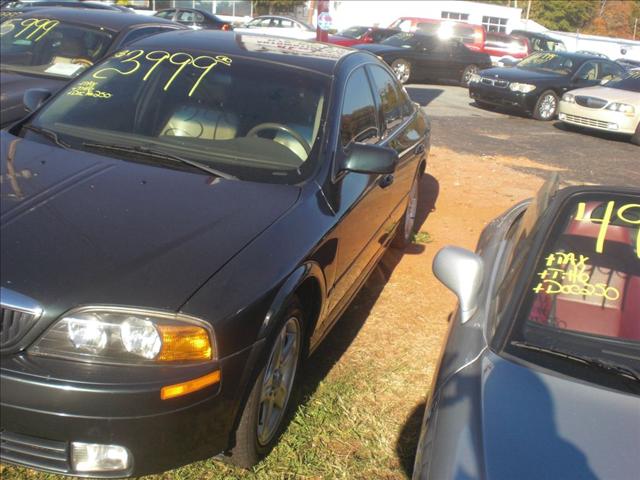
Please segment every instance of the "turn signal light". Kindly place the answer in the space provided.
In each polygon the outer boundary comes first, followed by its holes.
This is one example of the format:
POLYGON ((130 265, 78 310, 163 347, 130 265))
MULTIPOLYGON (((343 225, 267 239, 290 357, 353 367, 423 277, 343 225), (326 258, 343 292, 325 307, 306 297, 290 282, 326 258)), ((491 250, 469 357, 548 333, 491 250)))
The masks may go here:
POLYGON ((162 387, 160 394, 162 400, 165 400, 185 395, 197 391, 214 384, 220 382, 220 371, 216 369, 216 371, 201 377, 185 382, 168 386, 162 387))
POLYGON ((158 361, 195 361, 200 360, 205 361, 211 359, 214 352, 211 343, 208 333, 204 328, 191 325, 159 325, 158 329, 162 338, 162 347, 156 359, 158 361))

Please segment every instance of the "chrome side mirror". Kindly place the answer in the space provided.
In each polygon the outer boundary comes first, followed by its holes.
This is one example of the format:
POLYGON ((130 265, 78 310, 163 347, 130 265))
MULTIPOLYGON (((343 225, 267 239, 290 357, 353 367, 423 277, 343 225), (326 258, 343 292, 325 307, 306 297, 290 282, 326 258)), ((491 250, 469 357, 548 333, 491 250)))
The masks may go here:
POLYGON ((436 255, 433 262, 433 271, 438 280, 458 296, 462 323, 466 323, 476 311, 478 303, 478 295, 482 282, 484 268, 482 259, 477 255, 465 249, 454 246, 448 246, 441 249, 436 255))

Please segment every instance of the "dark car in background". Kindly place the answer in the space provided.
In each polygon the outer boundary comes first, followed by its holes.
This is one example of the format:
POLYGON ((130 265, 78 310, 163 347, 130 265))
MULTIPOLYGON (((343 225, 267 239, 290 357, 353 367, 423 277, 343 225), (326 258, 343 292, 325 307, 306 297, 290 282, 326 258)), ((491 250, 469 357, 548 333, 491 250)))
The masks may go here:
MULTIPOLYGON (((268 453, 282 431, 300 361, 317 347, 356 294, 389 245, 406 246, 412 239, 420 177, 426 166, 431 128, 422 109, 410 100, 387 66, 370 53, 325 44, 230 32, 187 30, 144 38, 85 72, 33 113, 0 134, 2 246, 0 268, 2 315, 0 437, 3 461, 71 475, 120 477, 161 471, 224 452, 237 464, 248 467, 268 453)), ((29 106, 35 110, 47 94, 29 91, 29 106)))
POLYGON ((379 43, 391 36, 400 33, 401 31, 397 29, 360 26, 354 26, 339 32, 334 35, 329 35, 327 42, 343 46, 353 46, 358 44, 379 43))
POLYGON ((73 8, 42 8, 6 19, 0 26, 0 127, 4 127, 22 117, 26 113, 23 103, 23 97, 26 90, 33 88, 43 88, 53 92, 63 87, 70 80, 106 56, 136 40, 151 35, 183 28, 170 21, 151 17, 104 10, 85 10, 73 8))
POLYGON ((494 105, 514 108, 524 113, 532 115, 537 120, 552 120, 556 116, 560 99, 565 92, 577 88, 597 85, 604 81, 619 77, 624 73, 623 68, 615 62, 592 55, 562 52, 538 52, 522 60, 514 68, 494 68, 486 70, 472 77, 469 84, 469 94, 479 106, 485 107, 494 105))
POLYGON ((481 235, 475 253, 456 247, 446 247, 434 257, 433 272, 459 299, 428 400, 415 461, 413 480, 476 478, 537 480, 546 478, 571 479, 636 479, 640 466, 637 448, 640 433, 640 188, 593 186, 572 187, 557 191, 554 179, 543 187, 534 201, 521 202, 490 223, 481 235))
POLYGON ((205 29, 224 30, 226 31, 234 29, 232 23, 224 20, 213 14, 204 10, 188 8, 171 8, 158 11, 154 16, 160 18, 171 20, 193 29, 205 29))
POLYGON ((429 80, 446 80, 459 82, 463 85, 467 84, 472 75, 476 74, 481 70, 492 66, 490 57, 486 54, 473 51, 460 41, 441 39, 436 36, 425 35, 418 33, 407 33, 403 32, 388 38, 379 44, 371 45, 357 45, 356 48, 369 51, 382 58, 392 69, 401 83, 414 82, 429 80))
POLYGON ((620 58, 616 60, 616 64, 617 63, 627 70, 629 70, 640 69, 640 61, 626 58, 620 58))
POLYGON ((481 51, 485 42, 486 30, 484 26, 444 19, 437 19, 414 17, 400 17, 390 24, 388 28, 394 28, 399 29, 405 32, 416 32, 424 35, 435 36, 445 39, 459 40, 472 50, 481 51))
POLYGON ((529 47, 529 53, 540 52, 538 51, 547 52, 567 51, 563 41, 542 33, 515 29, 517 30, 511 30, 510 35, 526 39, 529 47))

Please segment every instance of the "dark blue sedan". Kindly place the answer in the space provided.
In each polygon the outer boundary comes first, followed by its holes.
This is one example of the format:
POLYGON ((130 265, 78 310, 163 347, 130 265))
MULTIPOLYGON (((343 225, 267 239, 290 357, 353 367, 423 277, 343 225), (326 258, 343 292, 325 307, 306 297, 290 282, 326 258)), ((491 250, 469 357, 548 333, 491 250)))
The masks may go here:
POLYGON ((415 462, 414 479, 532 479, 636 479, 640 468, 640 273, 640 192, 639 188, 573 187, 557 191, 553 179, 542 188, 535 200, 520 203, 486 226, 474 253, 455 247, 445 247, 434 259, 434 274, 459 297, 459 307, 451 322, 450 331, 428 403, 415 462))

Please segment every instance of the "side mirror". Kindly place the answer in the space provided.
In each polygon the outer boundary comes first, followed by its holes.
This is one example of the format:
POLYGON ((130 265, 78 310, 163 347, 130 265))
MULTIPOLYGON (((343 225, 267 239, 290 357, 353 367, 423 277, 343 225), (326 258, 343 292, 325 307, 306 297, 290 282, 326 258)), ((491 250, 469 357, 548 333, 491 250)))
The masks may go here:
POLYGON ((436 255, 433 262, 433 271, 438 280, 458 296, 462 323, 466 323, 476 311, 478 302, 478 295, 482 282, 484 268, 482 259, 474 253, 459 247, 448 246, 441 249, 436 255))
POLYGON ((394 172, 398 161, 398 155, 396 151, 390 148, 358 143, 353 143, 349 148, 347 157, 344 162, 342 170, 345 170, 359 173, 376 174, 390 174, 394 172))
POLYGON ((23 103, 28 113, 32 112, 38 109, 52 94, 50 90, 35 88, 37 89, 30 89, 25 92, 23 98, 23 103))

